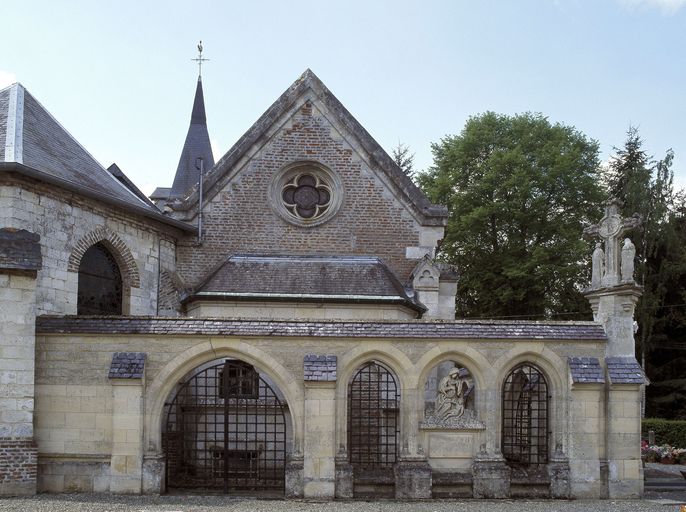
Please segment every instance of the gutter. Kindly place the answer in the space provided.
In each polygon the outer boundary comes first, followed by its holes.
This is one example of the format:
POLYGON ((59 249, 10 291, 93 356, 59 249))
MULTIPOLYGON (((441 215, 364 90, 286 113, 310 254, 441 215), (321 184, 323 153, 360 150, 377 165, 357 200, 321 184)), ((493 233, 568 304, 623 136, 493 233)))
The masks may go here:
POLYGON ((120 208, 126 211, 138 214, 179 229, 186 232, 193 233, 197 231, 196 227, 181 221, 167 217, 161 213, 155 212, 147 208, 130 203, 123 200, 106 195, 99 191, 65 180, 16 162, 0 162, 0 172, 14 172, 40 181, 58 186, 62 188, 96 200, 101 201, 120 208))
POLYGON ((234 300, 238 301, 259 299, 267 301, 282 302, 287 302, 298 301, 310 303, 353 303, 362 304, 377 303, 400 304, 420 313, 426 312, 427 308, 403 297, 391 296, 359 295, 340 295, 306 294, 272 293, 238 292, 201 292, 189 295, 181 299, 181 303, 185 304, 194 300, 200 300, 205 299, 225 301, 234 300))

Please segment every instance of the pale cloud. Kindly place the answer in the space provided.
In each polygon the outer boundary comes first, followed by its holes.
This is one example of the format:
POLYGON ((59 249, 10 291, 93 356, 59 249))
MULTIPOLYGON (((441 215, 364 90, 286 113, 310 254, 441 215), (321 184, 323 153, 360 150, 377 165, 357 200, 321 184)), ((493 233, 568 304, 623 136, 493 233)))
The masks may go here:
POLYGON ((14 73, 6 71, 0 69, 0 90, 16 82, 17 81, 16 76, 14 73))
POLYGON ((619 0, 622 5, 631 9, 642 8, 658 8, 663 14, 670 15, 674 14, 686 5, 686 0, 619 0))

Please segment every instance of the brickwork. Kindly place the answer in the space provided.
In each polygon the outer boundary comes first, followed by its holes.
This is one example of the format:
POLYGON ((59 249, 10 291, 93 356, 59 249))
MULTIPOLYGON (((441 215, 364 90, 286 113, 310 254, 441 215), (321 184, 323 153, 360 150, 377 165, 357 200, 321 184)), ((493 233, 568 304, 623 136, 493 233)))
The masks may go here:
POLYGON ((0 437, 0 495, 30 494, 35 493, 37 476, 37 448, 32 438, 10 438, 0 437))
POLYGON ((228 255, 236 253, 370 255, 379 256, 402 281, 407 279, 417 260, 406 260, 406 247, 420 245, 420 225, 380 178, 380 171, 369 168, 362 158, 343 139, 337 129, 318 108, 316 102, 306 102, 290 119, 216 195, 208 195, 209 200, 204 209, 204 241, 202 247, 193 247, 191 240, 179 247, 179 273, 187 283, 194 284, 228 255), (269 207, 268 190, 274 175, 286 165, 307 160, 319 162, 338 175, 342 181, 344 197, 340 211, 329 221, 316 227, 301 227, 286 222, 269 207))
POLYGON ((37 313, 76 314, 78 282, 77 276, 79 257, 88 247, 88 243, 105 240, 113 249, 113 253, 118 260, 126 284, 130 285, 129 314, 156 314, 158 282, 158 260, 160 256, 160 239, 173 240, 177 233, 174 229, 136 216, 127 214, 101 203, 24 178, 17 178, 3 174, 0 178, 0 216, 3 227, 25 229, 40 236, 43 265, 37 277, 36 303, 37 313))
POLYGON ((78 272, 81 260, 85 252, 93 245, 99 242, 104 243, 110 248, 112 253, 120 268, 125 284, 131 287, 140 287, 140 280, 138 268, 136 262, 127 246, 118 235, 101 226, 99 226, 78 241, 75 245, 68 262, 68 272, 78 272))

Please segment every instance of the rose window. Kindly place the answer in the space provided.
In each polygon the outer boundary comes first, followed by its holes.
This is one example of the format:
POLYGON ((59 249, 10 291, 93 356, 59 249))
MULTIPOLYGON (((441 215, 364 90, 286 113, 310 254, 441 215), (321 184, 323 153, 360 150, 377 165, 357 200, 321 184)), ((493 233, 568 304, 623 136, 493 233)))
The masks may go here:
POLYGON ((332 195, 331 188, 316 176, 311 174, 297 174, 288 182, 282 187, 282 199, 287 210, 297 218, 302 219, 315 219, 325 214, 330 207, 332 195))

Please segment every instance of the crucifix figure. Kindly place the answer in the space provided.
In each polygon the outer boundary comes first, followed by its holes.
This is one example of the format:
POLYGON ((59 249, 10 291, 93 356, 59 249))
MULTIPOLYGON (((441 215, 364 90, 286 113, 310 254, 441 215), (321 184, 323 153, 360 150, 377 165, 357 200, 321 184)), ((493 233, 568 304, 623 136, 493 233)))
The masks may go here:
POLYGON ((605 247, 604 255, 598 244, 593 260, 593 275, 592 288, 615 286, 623 282, 633 282, 633 262, 622 262, 622 250, 621 241, 623 236, 630 230, 640 226, 642 221, 640 215, 636 214, 629 218, 622 218, 618 212, 621 202, 617 199, 611 199, 606 203, 604 216, 598 224, 586 227, 583 233, 586 238, 593 238, 598 237, 602 239, 605 247), (604 256, 603 261, 597 261, 600 254, 604 256), (625 268, 620 268, 620 261, 625 268), (600 276, 600 282, 597 281, 600 276))
POLYGON ((198 57, 190 60, 197 62, 199 67, 199 79, 201 76, 201 70, 203 62, 211 60, 202 57, 203 48, 202 41, 199 41, 199 44, 197 45, 198 51, 198 57))

